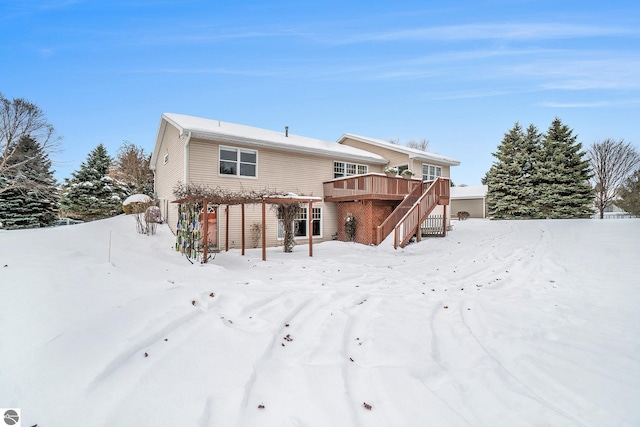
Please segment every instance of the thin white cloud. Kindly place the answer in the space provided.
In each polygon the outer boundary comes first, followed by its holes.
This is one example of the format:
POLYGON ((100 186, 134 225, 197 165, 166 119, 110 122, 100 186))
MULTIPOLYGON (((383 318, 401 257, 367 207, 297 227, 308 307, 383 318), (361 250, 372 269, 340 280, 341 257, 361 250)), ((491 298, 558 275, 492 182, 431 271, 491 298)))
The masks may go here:
POLYGON ((593 52, 583 51, 573 56, 587 57, 591 59, 569 58, 565 59, 559 58, 552 60, 547 59, 535 61, 529 64, 513 67, 512 72, 516 75, 524 76, 541 81, 541 87, 551 90, 578 90, 601 89, 632 90, 640 90, 640 81, 638 77, 640 73, 640 60, 636 58, 622 55, 614 56, 604 52, 593 52))
POLYGON ((640 105, 640 99, 622 99, 624 100, 608 101, 577 102, 546 102, 538 104, 543 107, 550 108, 563 108, 572 109, 589 108, 612 107, 632 107, 640 105))
POLYGON ((405 30, 369 33, 347 36, 332 41, 343 44, 382 41, 419 41, 423 40, 440 41, 489 40, 543 40, 565 38, 587 38, 592 37, 640 35, 640 31, 634 28, 627 28, 618 26, 572 25, 557 23, 524 23, 520 24, 476 24, 456 25, 409 29, 405 30))
POLYGON ((536 92, 540 92, 540 89, 495 89, 493 90, 478 90, 456 91, 449 92, 444 94, 431 96, 431 100, 452 100, 473 99, 506 96, 536 92))
POLYGON ((206 74, 215 75, 235 75, 260 77, 265 76, 277 76, 281 74, 275 71, 255 70, 238 70, 223 68, 176 68, 159 67, 155 68, 134 69, 126 70, 114 70, 108 71, 123 74, 165 74, 188 75, 206 74))

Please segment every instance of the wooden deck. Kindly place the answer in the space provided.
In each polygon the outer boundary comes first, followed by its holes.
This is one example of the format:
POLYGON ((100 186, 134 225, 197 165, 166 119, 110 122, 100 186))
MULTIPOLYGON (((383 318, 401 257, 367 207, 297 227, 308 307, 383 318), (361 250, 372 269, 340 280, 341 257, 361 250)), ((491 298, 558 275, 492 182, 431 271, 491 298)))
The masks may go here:
POLYGON ((331 180, 323 183, 324 201, 334 202, 372 199, 379 200, 402 200, 417 187, 422 188, 423 182, 418 179, 406 179, 399 177, 388 177, 384 175, 375 173, 366 174, 353 176, 331 180))
POLYGON ((438 205, 444 205, 442 220, 442 236, 446 235, 446 207, 450 202, 450 180, 446 178, 438 178, 434 181, 423 181, 416 179, 406 179, 398 177, 388 177, 382 174, 370 173, 331 180, 323 183, 324 201, 329 202, 350 202, 362 200, 398 200, 398 204, 387 218, 380 225, 374 224, 373 244, 378 245, 392 232, 394 232, 394 247, 404 247, 414 234, 419 241, 421 235, 420 226, 438 205))

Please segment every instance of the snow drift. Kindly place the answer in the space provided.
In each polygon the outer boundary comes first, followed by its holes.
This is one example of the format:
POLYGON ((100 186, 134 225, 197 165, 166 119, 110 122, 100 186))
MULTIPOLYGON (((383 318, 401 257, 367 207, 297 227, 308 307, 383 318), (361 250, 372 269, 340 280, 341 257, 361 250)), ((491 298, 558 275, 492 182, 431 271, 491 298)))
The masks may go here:
POLYGON ((576 220, 495 222, 483 220, 454 221, 454 229, 446 239, 431 238, 397 251, 385 244, 375 247, 339 242, 317 244, 311 259, 303 246, 288 255, 273 247, 264 263, 259 250, 222 252, 208 265, 192 265, 172 249, 175 240, 165 225, 153 236, 136 235, 134 218, 122 216, 107 220, 51 229, 0 231, 0 407, 22 408, 23 425, 283 426, 630 425, 640 425, 640 333, 640 292, 637 263, 640 258, 640 220, 576 220))

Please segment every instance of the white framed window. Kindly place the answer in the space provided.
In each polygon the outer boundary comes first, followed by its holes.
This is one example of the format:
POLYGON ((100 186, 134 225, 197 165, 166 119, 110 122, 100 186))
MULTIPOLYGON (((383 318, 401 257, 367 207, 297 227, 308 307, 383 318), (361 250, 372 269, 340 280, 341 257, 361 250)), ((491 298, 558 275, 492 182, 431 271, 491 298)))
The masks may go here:
POLYGON ((219 174, 222 175, 238 176, 243 177, 257 177, 257 151, 254 150, 242 149, 232 147, 220 146, 219 149, 219 174))
POLYGON ((167 153, 164 155, 163 164, 167 164, 169 160, 169 154, 167 153))
MULTIPOLYGON (((297 212, 293 224, 293 232, 295 238, 306 238, 308 235, 309 224, 308 211, 308 207, 300 207, 297 212)), ((313 237, 322 237, 322 208, 318 207, 312 207, 312 232, 313 237)), ((278 217, 277 238, 280 240, 284 239, 284 220, 278 217)))
POLYGON ((368 173, 368 165, 357 164, 353 163, 346 162, 334 161, 334 178, 338 178, 368 173))
POLYGON ((422 164, 422 177, 423 181, 432 181, 437 178, 442 176, 442 167, 433 165, 426 164, 422 164))

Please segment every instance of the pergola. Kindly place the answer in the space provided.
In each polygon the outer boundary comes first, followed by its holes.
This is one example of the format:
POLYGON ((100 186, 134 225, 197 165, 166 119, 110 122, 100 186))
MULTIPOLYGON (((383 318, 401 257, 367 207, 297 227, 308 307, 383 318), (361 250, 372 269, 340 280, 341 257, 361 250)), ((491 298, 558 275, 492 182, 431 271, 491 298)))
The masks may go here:
MULTIPOLYGON (((304 203, 308 204, 309 221, 308 222, 308 236, 309 256, 313 257, 313 233, 311 216, 313 203, 323 200, 319 197, 305 196, 301 196, 293 194, 272 194, 254 193, 248 194, 216 193, 215 191, 204 194, 190 194, 173 201, 172 203, 183 204, 201 202, 205 213, 209 204, 220 205, 226 205, 225 214, 225 251, 229 250, 229 206, 234 205, 241 205, 241 254, 245 256, 245 204, 261 204, 262 207, 261 218, 262 261, 266 261, 266 204, 288 205, 304 203)), ((206 264, 208 257, 208 244, 204 244, 202 262, 206 264)), ((204 220, 202 226, 202 236, 208 236, 208 221, 204 220)))

